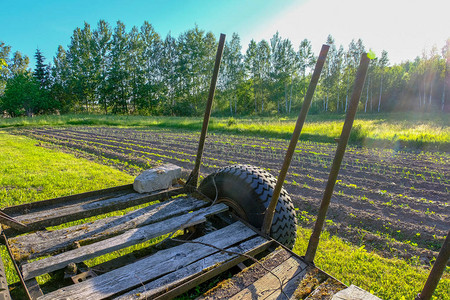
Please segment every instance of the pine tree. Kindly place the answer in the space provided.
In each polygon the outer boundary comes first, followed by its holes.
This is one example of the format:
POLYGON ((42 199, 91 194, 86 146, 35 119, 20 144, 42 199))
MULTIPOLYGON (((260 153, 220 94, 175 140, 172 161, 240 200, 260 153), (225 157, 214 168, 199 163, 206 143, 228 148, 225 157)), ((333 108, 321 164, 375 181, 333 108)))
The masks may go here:
POLYGON ((39 83, 41 88, 45 89, 49 87, 49 75, 47 67, 48 66, 44 63, 45 59, 38 47, 36 50, 35 56, 36 62, 36 66, 33 74, 39 83))

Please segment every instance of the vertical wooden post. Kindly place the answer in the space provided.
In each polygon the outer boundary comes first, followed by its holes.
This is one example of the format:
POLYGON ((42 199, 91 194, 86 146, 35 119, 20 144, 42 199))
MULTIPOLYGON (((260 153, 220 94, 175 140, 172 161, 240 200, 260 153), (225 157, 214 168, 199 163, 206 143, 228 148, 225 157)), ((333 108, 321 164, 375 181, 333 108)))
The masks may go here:
POLYGON ((437 286, 449 260, 450 256, 450 229, 449 231, 443 245, 431 271, 422 291, 417 297, 416 300, 427 300, 431 299, 434 292, 437 286))
POLYGON ((297 121, 283 164, 279 174, 272 198, 266 210, 262 230, 265 234, 269 235, 276 207, 287 172, 291 162, 294 151, 296 146, 312 100, 322 69, 326 59, 330 45, 322 45, 322 46, 306 95, 300 112, 297 121))
POLYGON ((219 70, 223 52, 225 40, 226 35, 221 33, 217 50, 215 64, 211 81, 209 93, 204 115, 204 119, 201 133, 199 143, 195 165, 193 170, 188 178, 186 182, 186 186, 196 188, 198 183, 198 179, 200 166, 208 127, 215 91, 219 70))
POLYGON ((305 262, 313 262, 318 245, 320 236, 323 226, 328 208, 342 161, 348 141, 362 91, 367 72, 370 59, 368 58, 367 53, 363 53, 361 58, 360 65, 357 72, 354 89, 351 98, 347 114, 338 144, 326 187, 324 192, 323 197, 315 225, 313 232, 310 238, 305 257, 305 262))

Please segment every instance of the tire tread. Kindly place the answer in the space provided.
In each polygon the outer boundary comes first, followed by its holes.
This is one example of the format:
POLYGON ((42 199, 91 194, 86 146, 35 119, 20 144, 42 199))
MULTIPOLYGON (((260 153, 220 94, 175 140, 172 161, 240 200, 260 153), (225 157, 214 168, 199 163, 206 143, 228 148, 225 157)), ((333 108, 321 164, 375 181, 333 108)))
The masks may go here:
MULTIPOLYGON (((268 206, 273 194, 277 179, 267 171, 263 169, 254 166, 238 164, 236 165, 228 166, 220 169, 205 178, 200 185, 199 189, 203 192, 207 191, 212 184, 213 178, 220 176, 227 177, 238 183, 246 185, 247 188, 252 190, 256 193, 257 197, 256 201, 260 202, 266 209, 268 206)), ((282 188, 275 212, 270 235, 276 240, 289 248, 293 248, 296 237, 296 215, 293 203, 286 190, 282 188)), ((264 213, 264 211, 255 213, 264 213)))

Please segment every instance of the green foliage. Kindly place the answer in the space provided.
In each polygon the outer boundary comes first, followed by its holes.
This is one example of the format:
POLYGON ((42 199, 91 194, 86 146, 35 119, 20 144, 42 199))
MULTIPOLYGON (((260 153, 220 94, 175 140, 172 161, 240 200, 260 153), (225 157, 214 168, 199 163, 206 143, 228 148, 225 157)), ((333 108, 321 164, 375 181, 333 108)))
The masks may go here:
POLYGON ((35 111, 39 104, 39 86, 32 76, 21 74, 8 80, 7 83, 5 93, 1 99, 0 106, 0 110, 3 110, 13 117, 20 116, 25 114, 30 115, 35 111))
POLYGON ((374 53, 372 49, 370 49, 367 55, 369 59, 374 59, 376 58, 376 54, 374 53))
POLYGON ((5 60, 4 59, 0 59, 0 70, 4 69, 3 68, 3 67, 7 67, 8 66, 5 60))
POLYGON ((54 100, 50 98, 48 91, 41 89, 38 82, 32 75, 25 73, 19 74, 7 80, 5 94, 0 99, 0 111, 6 111, 10 116, 14 117, 26 115, 27 116, 32 116, 33 114, 37 114, 54 111, 56 105, 54 100))
POLYGON ((33 74, 38 82, 40 87, 44 89, 48 88, 50 85, 49 76, 49 72, 48 67, 44 62, 45 59, 39 49, 37 49, 36 52, 35 56, 36 60, 36 66, 33 74))
MULTIPOLYGON (((42 88, 49 89, 53 98, 59 103, 58 109, 64 112, 194 116, 201 115, 208 92, 217 45, 216 36, 196 26, 173 38, 169 33, 163 40, 149 22, 145 22, 140 29, 136 26, 127 31, 125 24, 118 21, 113 29, 105 20, 101 20, 93 31, 88 23, 74 31, 66 51, 60 45, 51 70, 38 49, 36 53, 37 64, 34 73, 42 88)), ((316 59, 309 40, 305 39, 297 46, 276 32, 269 41, 263 40, 259 41, 251 40, 244 56, 239 35, 235 33, 226 41, 217 89, 217 95, 214 108, 216 114, 227 116, 246 116, 250 115, 273 116, 287 115, 300 109, 308 86, 316 59)), ((447 41, 441 52, 435 47, 412 62, 408 61, 399 65, 389 66, 388 53, 384 51, 377 57, 373 51, 368 51, 371 59, 367 77, 358 109, 366 113, 409 111, 429 112, 438 111, 448 112, 449 106, 447 82, 449 77, 450 41, 447 41)), ((361 56, 366 51, 362 39, 353 40, 346 48, 339 45, 330 34, 326 41, 330 48, 310 110, 314 115, 325 112, 346 113, 353 88, 354 80, 361 56)), ((10 59, 10 47, 1 43, 0 58, 9 66, 0 70, 0 96, 8 79, 27 70, 28 59, 17 52, 10 59)))

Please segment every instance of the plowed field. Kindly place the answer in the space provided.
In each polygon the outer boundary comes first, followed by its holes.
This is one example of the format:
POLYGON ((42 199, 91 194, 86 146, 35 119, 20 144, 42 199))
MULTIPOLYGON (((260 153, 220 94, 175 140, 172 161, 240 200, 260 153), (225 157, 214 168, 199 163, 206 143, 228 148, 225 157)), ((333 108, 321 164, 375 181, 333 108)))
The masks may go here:
MULTIPOLYGON (((449 193, 450 189, 450 157, 449 153, 399 152, 389 149, 372 149, 348 147, 328 213, 327 230, 354 243, 379 252, 385 256, 397 256, 426 264, 437 254, 450 227, 449 193)), ((38 146, 54 147, 114 165, 129 172, 135 173, 159 163, 174 163, 190 171, 194 165, 199 135, 195 132, 154 129, 149 130, 103 127, 79 127, 57 128, 15 128, 11 133, 26 135, 41 141, 38 146)), ((304 226, 313 226, 313 220, 320 203, 336 148, 334 144, 323 144, 301 141, 298 145, 284 186, 290 194, 298 211, 299 222, 304 226)), ((285 140, 214 134, 210 134, 207 139, 201 172, 204 176, 223 166, 240 163, 261 166, 277 177, 289 142, 285 140)))

